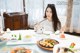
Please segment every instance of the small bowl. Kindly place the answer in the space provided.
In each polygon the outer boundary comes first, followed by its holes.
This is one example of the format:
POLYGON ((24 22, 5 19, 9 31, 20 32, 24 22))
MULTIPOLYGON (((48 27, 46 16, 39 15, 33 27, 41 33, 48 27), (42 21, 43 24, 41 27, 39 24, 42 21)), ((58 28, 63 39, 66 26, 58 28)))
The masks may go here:
POLYGON ((33 39, 29 38, 24 38, 23 41, 31 41, 33 39))

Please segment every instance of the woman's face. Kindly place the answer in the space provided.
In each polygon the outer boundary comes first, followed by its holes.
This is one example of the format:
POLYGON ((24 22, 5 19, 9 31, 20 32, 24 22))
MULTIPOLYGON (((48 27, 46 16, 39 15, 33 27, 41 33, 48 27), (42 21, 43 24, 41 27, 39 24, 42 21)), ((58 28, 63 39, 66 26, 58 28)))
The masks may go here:
POLYGON ((51 8, 48 7, 46 11, 46 15, 48 20, 51 21, 52 19, 52 12, 51 8))

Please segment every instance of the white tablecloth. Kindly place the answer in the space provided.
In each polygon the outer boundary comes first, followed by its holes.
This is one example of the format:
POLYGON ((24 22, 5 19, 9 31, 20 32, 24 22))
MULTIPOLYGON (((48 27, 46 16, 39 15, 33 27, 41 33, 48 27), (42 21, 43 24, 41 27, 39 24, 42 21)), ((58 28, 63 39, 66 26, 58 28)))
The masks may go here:
MULTIPOLYGON (((75 45, 75 49, 78 48, 80 49, 80 37, 74 36, 67 34, 65 34, 65 38, 63 39, 59 37, 60 35, 51 34, 49 35, 42 34, 38 34, 35 32, 33 31, 35 30, 13 30, 15 31, 11 31, 4 34, 3 34, 2 38, 3 37, 10 39, 12 38, 12 35, 16 34, 16 39, 18 39, 19 35, 20 34, 21 34, 22 40, 17 41, 19 40, 15 41, 9 41, 8 40, 7 45, 12 45, 25 44, 31 44, 29 45, 34 44, 36 44, 37 41, 44 38, 49 38, 54 39, 60 42, 58 43, 64 45, 65 45, 69 47, 72 42, 73 42, 77 45, 75 45), (32 36, 31 40, 27 41, 26 39, 25 41, 25 36, 27 35, 31 35, 32 36)), ((43 51, 42 53, 44 53, 43 51)), ((40 51, 41 51, 41 50, 40 49, 40 51)))

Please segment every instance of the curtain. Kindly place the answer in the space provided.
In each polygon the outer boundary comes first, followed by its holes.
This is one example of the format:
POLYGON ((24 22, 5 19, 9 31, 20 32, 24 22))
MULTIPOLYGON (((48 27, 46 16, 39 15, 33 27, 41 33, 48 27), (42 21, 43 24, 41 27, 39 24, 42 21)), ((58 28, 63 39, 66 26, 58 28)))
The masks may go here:
POLYGON ((8 12, 23 12, 23 0, 5 0, 6 4, 7 13, 8 12))
POLYGON ((0 0, 0 15, 1 13, 0 20, 0 28, 3 29, 4 27, 4 23, 3 12, 6 12, 6 7, 5 3, 6 5, 5 0, 0 0))
POLYGON ((28 15, 28 24, 30 28, 33 28, 35 24, 42 20, 43 18, 43 0, 25 0, 25 5, 26 5, 25 9, 26 7, 26 12, 28 15))
POLYGON ((80 33, 80 0, 74 0, 73 4, 72 15, 71 23, 70 28, 70 32, 73 32, 80 33))

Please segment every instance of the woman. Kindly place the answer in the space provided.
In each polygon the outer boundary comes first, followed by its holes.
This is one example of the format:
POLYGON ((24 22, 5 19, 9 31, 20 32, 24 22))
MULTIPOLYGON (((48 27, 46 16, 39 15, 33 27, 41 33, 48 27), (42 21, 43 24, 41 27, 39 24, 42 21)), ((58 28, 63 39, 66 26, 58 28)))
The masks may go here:
POLYGON ((56 11, 55 5, 53 4, 48 4, 47 9, 46 7, 45 13, 44 20, 35 25, 34 29, 36 30, 34 31, 41 31, 39 30, 49 31, 56 32, 54 31, 60 30, 61 26, 61 24, 58 18, 56 11))

